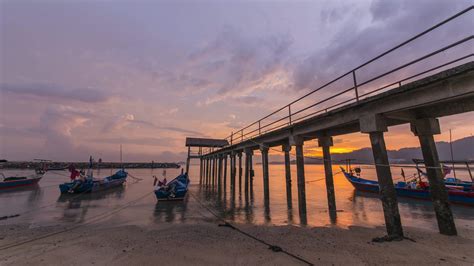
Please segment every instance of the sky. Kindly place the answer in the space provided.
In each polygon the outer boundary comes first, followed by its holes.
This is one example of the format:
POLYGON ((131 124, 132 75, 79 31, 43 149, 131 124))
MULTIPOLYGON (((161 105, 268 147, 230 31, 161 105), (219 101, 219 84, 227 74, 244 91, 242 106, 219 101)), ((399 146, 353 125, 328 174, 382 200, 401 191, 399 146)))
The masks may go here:
MULTIPOLYGON (((85 161, 90 154, 105 161, 118 161, 121 143, 125 161, 184 161, 186 150, 184 143, 186 136, 222 138, 306 93, 442 20, 468 7, 473 2, 461 0, 445 0, 269 1, 56 1, 0 1, 0 157, 11 160, 29 160, 41 158, 63 161, 85 161)), ((394 54, 361 70, 357 78, 363 80, 472 34, 473 11, 394 54)), ((452 128, 454 140, 473 135, 473 112, 440 119, 442 132, 435 140, 448 140, 452 128)), ((391 127, 386 135, 387 149, 420 146, 407 125, 391 127)), ((472 42, 395 74, 392 79, 407 76, 434 64, 440 64, 472 49, 472 42)), ((344 152, 370 146, 367 134, 336 136, 332 152, 344 152)), ((302 103, 308 104, 347 88, 347 80, 309 98, 302 103)), ((315 141, 305 143, 305 154, 320 155, 315 141)), ((367 91, 388 80, 360 89, 367 91)))

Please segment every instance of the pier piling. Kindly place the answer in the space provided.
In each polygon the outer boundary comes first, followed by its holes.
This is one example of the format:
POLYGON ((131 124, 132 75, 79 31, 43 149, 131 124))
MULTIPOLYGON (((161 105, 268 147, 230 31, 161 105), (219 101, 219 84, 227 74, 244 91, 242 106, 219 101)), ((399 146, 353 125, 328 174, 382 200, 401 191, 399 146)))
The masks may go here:
POLYGON ((262 163, 263 177, 264 197, 264 202, 265 206, 269 205, 269 172, 268 157, 269 147, 265 145, 261 145, 260 148, 261 153, 262 157, 262 163))
POLYGON ((318 138, 318 147, 322 147, 323 153, 323 157, 325 173, 325 177, 327 194, 327 198, 329 211, 331 218, 335 218, 336 214, 336 203, 335 198, 334 185, 332 167, 331 156, 330 151, 330 147, 333 146, 333 141, 332 137, 328 136, 323 136, 318 138))
POLYGON ((285 170, 286 191, 287 199, 287 206, 290 210, 292 207, 292 190, 291 185, 292 187, 291 180, 291 163, 290 158, 291 144, 290 146, 288 142, 282 146, 282 151, 284 152, 285 170))
POLYGON ((292 139, 295 146, 296 153, 297 175, 298 198, 298 205, 300 214, 300 217, 306 217, 306 204, 305 183, 305 179, 304 160, 303 147, 304 139, 298 136, 294 136, 292 139))
POLYGON ((363 133, 368 133, 370 138, 373 155, 376 166, 376 171, 379 184, 379 188, 382 202, 386 227, 388 236, 399 238, 403 237, 403 233, 395 188, 393 182, 383 133, 387 131, 387 127, 383 118, 377 115, 373 115, 360 118, 360 128, 363 133))
POLYGON ((446 235, 457 235, 457 232, 452 213, 448 200, 448 195, 445 184, 433 135, 436 134, 440 134, 440 128, 438 119, 432 118, 426 118, 424 119, 418 119, 411 123, 411 128, 414 134, 418 136, 423 156, 429 183, 429 187, 440 233, 446 235))

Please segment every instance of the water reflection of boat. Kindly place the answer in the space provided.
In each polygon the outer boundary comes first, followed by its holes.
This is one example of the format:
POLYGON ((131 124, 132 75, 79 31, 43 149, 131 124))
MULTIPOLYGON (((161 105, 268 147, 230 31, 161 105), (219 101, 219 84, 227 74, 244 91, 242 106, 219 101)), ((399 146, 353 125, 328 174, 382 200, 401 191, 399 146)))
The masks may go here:
POLYGON ((183 201, 179 202, 157 202, 155 206, 154 213, 155 220, 158 222, 174 222, 178 221, 183 222, 185 221, 185 216, 187 208, 188 200, 186 197, 183 201))
MULTIPOLYGON (((402 197, 406 197, 418 199, 429 200, 431 199, 430 195, 429 186, 423 183, 418 185, 408 182, 399 182, 395 185, 395 189, 398 196, 402 197)), ((474 206, 474 192, 468 188, 456 187, 447 186, 449 201, 452 203, 461 204, 470 206, 474 206)), ((347 171, 341 167, 342 172, 348 181, 353 185, 356 190, 373 193, 379 193, 379 187, 378 182, 361 178, 357 176, 354 176, 351 170, 347 171)))
POLYGON ((90 201, 103 199, 108 198, 121 198, 125 189, 124 186, 118 186, 120 187, 116 187, 96 193, 91 193, 79 195, 80 194, 68 194, 70 193, 61 194, 57 200, 57 202, 73 202, 90 201))
POLYGON ((169 182, 162 185, 158 184, 155 188, 155 194, 158 200, 158 201, 179 200, 183 200, 187 193, 190 180, 189 180, 187 173, 181 174, 169 182))

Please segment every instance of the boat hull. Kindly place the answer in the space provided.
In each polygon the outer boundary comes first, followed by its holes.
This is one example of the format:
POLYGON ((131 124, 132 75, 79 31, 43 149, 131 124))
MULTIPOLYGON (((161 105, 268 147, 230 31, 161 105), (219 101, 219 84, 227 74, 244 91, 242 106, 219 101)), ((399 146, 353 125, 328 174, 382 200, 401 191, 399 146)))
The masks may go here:
POLYGON ((125 171, 121 170, 115 174, 109 177, 99 180, 87 180, 75 188, 74 187, 79 181, 70 182, 64 183, 59 185, 60 193, 70 193, 70 191, 73 193, 79 193, 96 192, 116 187, 122 186, 126 180, 128 175, 125 171), (71 191, 72 187, 74 189, 71 191))
POLYGON ((31 186, 37 185, 39 181, 40 181, 42 177, 38 177, 34 178, 30 178, 18 180, 6 181, 0 182, 0 190, 9 190, 31 186))
MULTIPOLYGON (((354 176, 347 172, 343 172, 347 180, 353 185, 356 190, 364 191, 365 192, 378 193, 379 189, 378 182, 364 179, 354 176)), ((451 203, 472 206, 474 206, 474 191, 467 191, 459 189, 448 189, 448 198, 451 203)), ((394 186, 398 197, 406 197, 423 200, 431 200, 431 197, 429 189, 414 189, 403 187, 394 186)))
POLYGON ((156 196, 158 201, 175 201, 182 200, 186 197, 188 189, 189 181, 187 174, 182 174, 177 177, 169 182, 167 186, 168 187, 163 187, 159 189, 155 189, 155 194, 156 196))

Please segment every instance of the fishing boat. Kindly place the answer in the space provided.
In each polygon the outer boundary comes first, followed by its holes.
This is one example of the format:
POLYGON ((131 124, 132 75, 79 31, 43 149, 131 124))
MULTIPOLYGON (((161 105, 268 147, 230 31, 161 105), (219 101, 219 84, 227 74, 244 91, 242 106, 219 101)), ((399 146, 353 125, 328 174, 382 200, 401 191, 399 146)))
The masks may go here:
MULTIPOLYGON (((446 185, 451 186, 459 186, 473 189, 474 183, 474 178, 471 170, 470 165, 474 164, 474 161, 446 160, 448 161, 440 161, 442 164, 443 173, 445 177, 444 180, 446 185), (458 170, 460 170, 459 164, 463 166, 463 169, 467 171, 470 177, 471 181, 465 181, 457 178, 456 173, 456 169, 455 165, 458 165, 458 170), (453 176, 446 176, 451 174, 451 172, 453 176), (447 166, 451 164, 451 167, 447 166)), ((416 165, 417 170, 419 175, 426 177, 426 173, 420 169, 419 165, 424 163, 424 161, 420 159, 413 159, 413 161, 416 165)))
MULTIPOLYGON (((190 180, 187 173, 183 173, 178 176, 172 180, 167 183, 163 184, 158 184, 155 188, 155 194, 158 200, 159 201, 182 200, 184 199, 187 193, 190 180)), ((156 183, 157 178, 154 182, 156 183)))
POLYGON ((128 174, 123 168, 119 170, 114 174, 105 178, 97 179, 93 177, 93 159, 90 155, 88 173, 86 174, 82 173, 78 171, 72 165, 68 168, 71 174, 71 182, 67 182, 59 185, 60 193, 72 193, 70 194, 78 193, 95 192, 104 190, 123 185, 127 178, 128 174))
POLYGON ((0 190, 9 190, 26 187, 37 185, 38 183, 42 178, 45 172, 45 171, 41 169, 37 169, 36 171, 35 169, 35 174, 26 176, 11 176, 7 177, 2 173, 0 173, 1 178, 2 176, 2 181, 0 181, 0 190))
POLYGON ((110 176, 104 178, 98 179, 88 176, 85 177, 84 180, 75 180, 71 182, 67 182, 59 185, 61 193, 76 193, 95 192, 104 190, 109 189, 115 187, 122 186, 125 181, 126 181, 128 174, 124 169, 120 169, 114 174, 110 176))
MULTIPOLYGON (((415 181, 407 182, 400 181, 395 184, 395 189, 398 196, 426 200, 430 200, 431 198, 429 188, 427 182, 419 182, 415 181)), ((453 186, 446 185, 448 193, 449 200, 451 203, 474 206, 474 191, 471 187, 453 186)), ((354 175, 352 169, 345 170, 341 166, 341 170, 348 181, 353 185, 356 190, 374 193, 379 193, 379 185, 377 181, 365 179, 354 175)))

